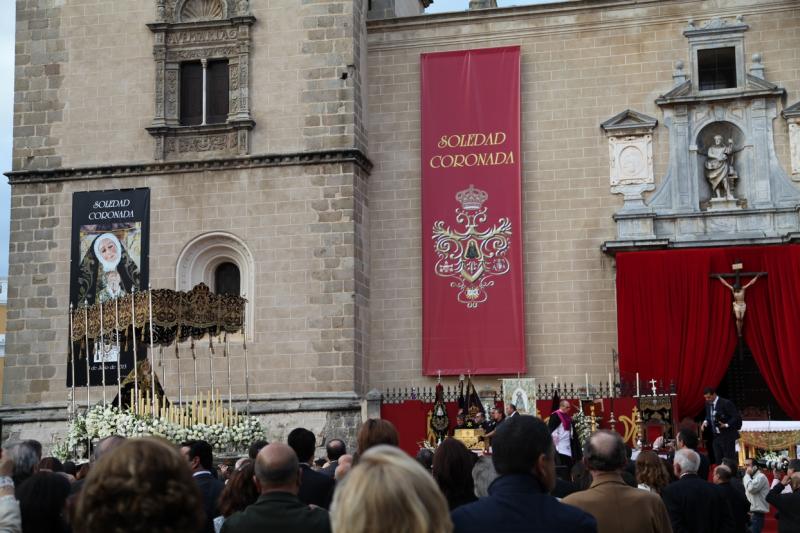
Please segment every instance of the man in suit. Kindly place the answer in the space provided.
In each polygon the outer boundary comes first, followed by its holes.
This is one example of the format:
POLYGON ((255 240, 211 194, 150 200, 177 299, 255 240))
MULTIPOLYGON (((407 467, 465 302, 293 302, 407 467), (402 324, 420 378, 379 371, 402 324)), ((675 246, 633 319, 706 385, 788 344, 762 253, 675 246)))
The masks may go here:
POLYGON ((213 476, 213 454, 211 445, 206 441, 188 441, 181 445, 181 451, 188 461, 195 481, 200 490, 205 518, 202 532, 207 533, 214 533, 213 519, 220 515, 218 507, 218 501, 225 484, 213 476))
POLYGON ((316 437, 312 432, 304 428, 296 428, 289 433, 287 443, 296 453, 301 469, 301 476, 298 497, 301 501, 307 504, 312 504, 325 509, 329 509, 335 484, 334 479, 312 469, 312 465, 316 443, 316 437))
POLYGON ((321 469, 320 472, 333 479, 335 475, 335 472, 339 462, 339 458, 347 453, 345 443, 340 439, 331 439, 326 445, 326 450, 328 462, 328 465, 321 469))
POLYGON ((710 462, 707 456, 698 451, 699 440, 696 432, 689 428, 685 428, 680 430, 676 438, 676 445, 677 449, 682 449, 687 448, 696 452, 700 459, 700 465, 697 472, 698 476, 704 480, 708 480, 710 466, 710 462))
POLYGON ((723 458, 729 458, 735 462, 738 460, 735 449, 735 441, 740 438, 739 430, 742 425, 742 419, 735 405, 729 400, 719 397, 714 389, 709 387, 704 390, 704 395, 706 403, 706 415, 701 429, 709 428, 713 435, 713 450, 715 462, 720 465, 723 458))
POLYGON ((713 478, 713 483, 723 491, 726 500, 730 506, 734 523, 734 529, 735 533, 746 533, 749 514, 750 504, 746 497, 732 483, 733 473, 728 466, 720 465, 715 468, 713 478))
POLYGON ((625 446, 620 434, 602 429, 591 436, 584 449, 584 461, 591 473, 593 481, 589 489, 573 493, 564 498, 563 502, 588 512, 596 519, 599 533, 671 533, 672 529, 667 511, 661 499, 657 494, 631 487, 624 482, 621 474, 627 462, 625 446))
POLYGON ((673 464, 674 473, 678 480, 663 489, 662 496, 671 520, 674 533, 734 533, 734 524, 731 510, 721 489, 697 476, 697 471, 700 462, 698 454, 691 449, 685 448, 676 452, 673 464))
POLYGON ((769 492, 766 497, 766 501, 776 507, 778 514, 778 533, 797 533, 800 529, 800 473, 795 472, 791 476, 785 475, 780 483, 776 484, 769 492), (788 494, 782 493, 787 486, 791 487, 792 493, 788 494))
POLYGON ((300 501, 297 495, 300 488, 301 472, 296 453, 289 447, 281 443, 272 443, 261 449, 256 458, 255 465, 255 482, 260 495, 256 502, 245 509, 232 515, 224 521, 221 533, 259 533, 268 531, 302 533, 330 533, 330 523, 327 511, 311 507, 300 501))
POLYGON ((492 460, 499 477, 492 482, 488 489, 489 495, 473 503, 458 507, 451 514, 455 533, 485 533, 491 531, 501 531, 505 533, 536 531, 542 533, 589 533, 597 531, 596 522, 590 515, 574 507, 560 503, 548 493, 555 487, 555 451, 550 433, 544 422, 531 416, 517 414, 508 418, 495 431, 492 460))

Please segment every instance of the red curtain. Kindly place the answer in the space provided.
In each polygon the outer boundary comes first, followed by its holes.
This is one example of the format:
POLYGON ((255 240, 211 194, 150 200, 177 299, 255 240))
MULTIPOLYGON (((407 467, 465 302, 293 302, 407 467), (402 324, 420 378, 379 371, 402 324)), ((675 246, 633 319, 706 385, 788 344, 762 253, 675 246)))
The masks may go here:
POLYGON ((713 273, 731 272, 731 264, 738 260, 743 262, 745 271, 768 271, 768 276, 757 281, 746 293, 745 337, 764 377, 779 404, 793 418, 800 419, 800 406, 790 398, 790 383, 796 383, 800 366, 800 246, 789 245, 765 247, 742 247, 621 253, 617 255, 618 330, 621 373, 639 373, 642 380, 659 379, 677 384, 677 416, 694 416, 703 406, 702 389, 707 386, 717 386, 726 372, 736 345, 735 321, 733 317, 731 291, 709 276, 713 273))

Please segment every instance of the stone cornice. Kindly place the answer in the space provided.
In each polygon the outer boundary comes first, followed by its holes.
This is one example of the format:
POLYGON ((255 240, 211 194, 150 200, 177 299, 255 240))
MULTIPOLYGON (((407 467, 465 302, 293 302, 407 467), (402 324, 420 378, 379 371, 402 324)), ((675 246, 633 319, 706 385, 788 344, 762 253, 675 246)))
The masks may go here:
POLYGON ((271 167, 318 165, 336 163, 353 163, 369 174, 373 165, 369 158, 360 149, 342 149, 321 151, 258 155, 202 160, 192 160, 140 163, 100 166, 79 167, 38 170, 19 170, 5 173, 10 185, 21 184, 111 178, 120 178, 224 170, 271 167))
POLYGON ((709 11, 694 10, 689 16, 688 6, 699 6, 698 0, 574 0, 563 2, 457 12, 441 13, 389 19, 380 19, 367 22, 369 51, 439 47, 445 45, 449 47, 470 44, 485 44, 487 36, 491 36, 493 42, 517 40, 524 37, 569 33, 599 29, 608 30, 668 23, 685 24, 690 17, 700 20, 729 16, 733 13, 744 16, 776 12, 796 8, 796 0, 763 0, 757 3, 750 0, 735 0, 723 8, 703 8, 709 11), (520 24, 521 20, 539 20, 536 24, 520 24), (419 30, 430 30, 430 36, 420 36, 419 30), (624 16, 625 9, 637 10, 635 14, 624 16), (652 9, 654 14, 642 15, 641 10, 652 9))

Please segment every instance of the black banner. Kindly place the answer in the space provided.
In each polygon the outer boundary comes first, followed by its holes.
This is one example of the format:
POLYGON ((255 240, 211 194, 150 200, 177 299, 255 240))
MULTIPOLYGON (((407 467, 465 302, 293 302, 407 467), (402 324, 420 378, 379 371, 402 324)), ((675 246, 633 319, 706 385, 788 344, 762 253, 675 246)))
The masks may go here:
MULTIPOLYGON (((70 291, 70 301, 76 314, 80 312, 82 306, 101 302, 105 305, 114 306, 117 297, 148 289, 149 276, 149 188, 79 192, 73 193, 70 291)), ((117 364, 120 363, 120 373, 124 379, 133 369, 133 342, 126 342, 131 333, 122 331, 118 340, 113 334, 101 342, 73 343, 71 347, 75 360, 75 386, 86 386, 87 367, 85 358, 88 350, 90 377, 89 384, 94 386, 103 384, 103 367, 105 367, 105 385, 117 385, 117 364)), ((71 355, 67 358, 67 386, 72 387, 71 355)), ((146 346, 137 346, 138 360, 146 357, 146 346)))

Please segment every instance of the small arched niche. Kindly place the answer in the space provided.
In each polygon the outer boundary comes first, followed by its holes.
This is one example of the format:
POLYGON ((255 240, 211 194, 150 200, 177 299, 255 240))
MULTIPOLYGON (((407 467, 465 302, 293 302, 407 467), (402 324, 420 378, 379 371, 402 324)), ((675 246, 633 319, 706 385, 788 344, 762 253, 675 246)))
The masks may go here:
POLYGON ((738 176, 733 194, 738 200, 746 201, 747 195, 745 182, 748 178, 748 167, 746 159, 747 153, 743 149, 746 145, 746 138, 742 130, 732 122, 726 121, 716 121, 708 124, 699 131, 696 139, 697 153, 697 163, 698 189, 701 205, 708 203, 712 196, 711 186, 706 177, 705 163, 708 159, 707 154, 709 148, 715 145, 715 137, 719 136, 723 145, 728 145, 729 141, 732 141, 734 152, 730 158, 738 176))
POLYGON ((204 283, 215 293, 239 294, 248 300, 245 316, 245 325, 248 338, 253 338, 255 284, 254 280, 255 270, 253 256, 245 242, 237 236, 227 232, 218 231, 202 234, 191 240, 183 249, 178 258, 176 272, 176 289, 183 291, 189 291, 199 283, 204 283))

